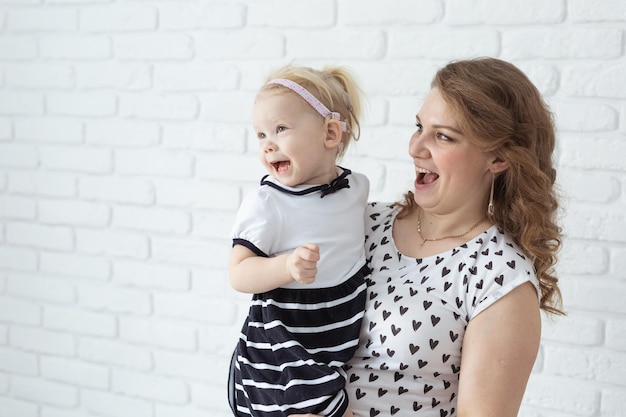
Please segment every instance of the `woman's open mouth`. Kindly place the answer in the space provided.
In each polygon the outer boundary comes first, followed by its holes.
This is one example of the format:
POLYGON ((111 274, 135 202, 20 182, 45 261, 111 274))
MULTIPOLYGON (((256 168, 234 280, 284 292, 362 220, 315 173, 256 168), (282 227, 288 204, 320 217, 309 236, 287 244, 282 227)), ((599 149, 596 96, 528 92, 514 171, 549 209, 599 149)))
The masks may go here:
POLYGON ((416 167, 417 181, 418 184, 430 184, 437 180, 439 177, 439 175, 431 171, 424 168, 418 167, 416 167))

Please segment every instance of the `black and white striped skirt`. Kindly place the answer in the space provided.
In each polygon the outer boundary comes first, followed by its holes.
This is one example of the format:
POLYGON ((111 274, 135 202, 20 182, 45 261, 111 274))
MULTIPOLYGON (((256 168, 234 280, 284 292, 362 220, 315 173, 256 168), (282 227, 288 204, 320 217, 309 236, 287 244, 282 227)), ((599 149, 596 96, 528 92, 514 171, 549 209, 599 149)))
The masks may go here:
POLYGON ((340 285, 329 288, 307 289, 290 289, 280 288, 261 294, 255 294, 235 352, 234 375, 235 392, 234 407, 238 416, 282 417, 299 413, 310 413, 333 417, 342 417, 347 408, 348 400, 344 390, 345 376, 341 368, 354 354, 358 345, 360 329, 364 311, 366 292, 365 278, 370 271, 365 265, 358 273, 340 285))

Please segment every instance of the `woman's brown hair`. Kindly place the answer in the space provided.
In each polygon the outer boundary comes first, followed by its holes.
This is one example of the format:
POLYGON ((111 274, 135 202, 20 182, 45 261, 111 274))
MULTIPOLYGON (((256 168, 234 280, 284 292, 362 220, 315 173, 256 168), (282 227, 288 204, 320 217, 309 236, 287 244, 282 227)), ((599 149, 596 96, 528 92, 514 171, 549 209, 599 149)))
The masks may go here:
MULTIPOLYGON (((556 171, 553 166, 552 157, 556 142, 555 128, 552 114, 539 92, 525 74, 512 64, 495 58, 480 58, 450 63, 438 71, 431 86, 438 89, 453 112, 461 129, 470 141, 483 151, 492 152, 495 156, 508 163, 509 168, 496 177, 494 191, 494 212, 492 220, 511 237, 533 260, 541 291, 540 307, 550 313, 563 314, 561 307, 561 296, 554 269, 561 244, 561 229, 556 222, 558 203, 555 189, 556 171)), ((414 205, 412 193, 405 195, 404 210, 411 210, 414 205)))

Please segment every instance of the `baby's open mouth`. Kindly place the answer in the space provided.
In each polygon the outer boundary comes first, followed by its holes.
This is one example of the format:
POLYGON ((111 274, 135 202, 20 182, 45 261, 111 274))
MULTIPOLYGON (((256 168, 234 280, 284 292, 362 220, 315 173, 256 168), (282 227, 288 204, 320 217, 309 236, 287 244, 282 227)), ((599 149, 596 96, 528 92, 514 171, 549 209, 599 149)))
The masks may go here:
POLYGON ((276 172, 283 172, 288 170, 290 166, 290 162, 288 161, 279 161, 275 162, 272 162, 271 164, 274 168, 276 172))
POLYGON ((416 167, 417 179, 417 183, 420 184, 430 184, 437 180, 439 177, 439 175, 433 172, 426 169, 420 167, 416 167))

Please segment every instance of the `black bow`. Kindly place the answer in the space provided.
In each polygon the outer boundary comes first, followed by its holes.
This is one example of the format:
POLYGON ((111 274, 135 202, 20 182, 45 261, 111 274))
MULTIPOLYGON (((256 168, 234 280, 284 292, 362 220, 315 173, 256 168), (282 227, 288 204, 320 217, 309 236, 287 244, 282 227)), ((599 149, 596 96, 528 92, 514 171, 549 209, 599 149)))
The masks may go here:
POLYGON ((325 184, 321 186, 320 191, 321 193, 320 198, 323 198, 325 195, 333 193, 343 188, 350 188, 349 181, 346 177, 347 176, 343 174, 333 180, 329 184, 325 184))

